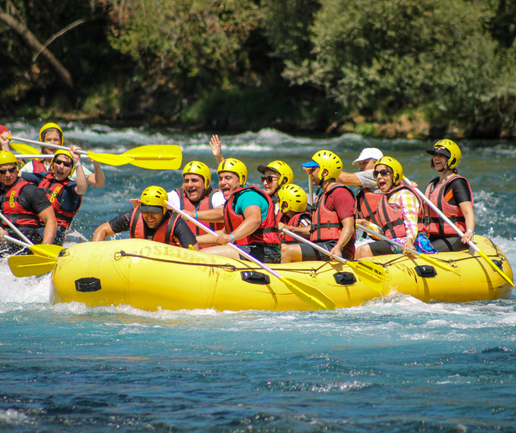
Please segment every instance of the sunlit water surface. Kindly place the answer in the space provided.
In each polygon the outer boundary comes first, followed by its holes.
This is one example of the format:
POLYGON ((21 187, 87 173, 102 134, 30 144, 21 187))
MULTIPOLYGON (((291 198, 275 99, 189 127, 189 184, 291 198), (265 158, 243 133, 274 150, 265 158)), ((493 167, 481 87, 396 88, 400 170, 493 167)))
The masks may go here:
MULTIPOLYGON (((464 432, 516 432, 516 296, 506 300, 460 304, 423 303, 411 297, 395 294, 358 307, 330 312, 218 312, 210 310, 145 312, 128 307, 87 308, 81 304, 48 304, 50 276, 18 279, 12 276, 5 260, 0 263, 0 432, 122 431, 127 432, 464 432)), ((434 176, 425 152, 434 143, 411 140, 372 140, 353 135, 330 139, 296 138, 271 129, 222 138, 224 155, 240 158, 249 166, 249 183, 259 185, 258 164, 280 159, 290 163, 300 186, 308 187, 300 165, 320 149, 330 149, 340 154, 348 171, 361 148, 375 146, 400 160, 408 177, 423 186, 434 176)), ((460 169, 474 187, 478 233, 490 236, 507 255, 514 268, 516 261, 516 176, 514 172, 516 149, 513 142, 461 142, 464 157, 460 169)), ((181 185, 181 171, 161 173, 128 166, 117 167, 104 166, 108 185, 102 189, 89 189, 74 228, 90 239, 96 227, 130 207, 129 198, 138 197, 144 187, 157 183, 169 190, 181 185)), ((199 159, 216 168, 208 144, 209 134, 183 134, 162 130, 113 129, 104 125, 70 124, 64 128, 66 139, 93 151, 121 152, 145 144, 180 144, 185 161, 199 159)), ((40 124, 17 123, 9 125, 15 135, 36 139, 40 124)))

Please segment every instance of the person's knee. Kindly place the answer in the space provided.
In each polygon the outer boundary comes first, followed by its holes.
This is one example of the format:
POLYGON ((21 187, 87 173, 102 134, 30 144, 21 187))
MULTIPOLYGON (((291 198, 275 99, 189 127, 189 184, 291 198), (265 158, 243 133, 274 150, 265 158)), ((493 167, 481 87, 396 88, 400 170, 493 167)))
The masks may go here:
POLYGON ((374 256, 368 244, 365 244, 360 246, 356 249, 355 256, 356 259, 360 259, 362 258, 374 256))

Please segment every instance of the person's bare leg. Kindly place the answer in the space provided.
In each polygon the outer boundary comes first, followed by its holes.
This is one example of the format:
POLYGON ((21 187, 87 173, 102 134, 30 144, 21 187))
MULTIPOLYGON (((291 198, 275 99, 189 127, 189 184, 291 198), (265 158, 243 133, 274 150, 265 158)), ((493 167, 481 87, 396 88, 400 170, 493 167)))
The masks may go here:
POLYGON ((369 257, 373 257, 373 254, 369 246, 369 244, 364 244, 362 245, 356 249, 355 254, 355 259, 361 259, 369 257))
POLYGON ((301 247, 297 244, 281 244, 281 254, 282 256, 281 263, 299 262, 302 261, 302 254, 301 247))
POLYGON ((208 248, 201 249, 203 253, 213 254, 222 256, 234 259, 239 259, 240 257, 238 252, 234 249, 228 246, 224 245, 217 245, 219 246, 215 246, 208 248))

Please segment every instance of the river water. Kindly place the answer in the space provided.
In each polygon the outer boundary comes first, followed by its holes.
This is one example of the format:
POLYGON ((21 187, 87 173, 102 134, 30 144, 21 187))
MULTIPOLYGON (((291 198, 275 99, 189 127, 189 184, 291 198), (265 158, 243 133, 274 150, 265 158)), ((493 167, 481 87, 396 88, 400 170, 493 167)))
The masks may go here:
MULTIPOLYGON (((327 432, 516 432, 516 295, 507 300, 461 304, 423 303, 409 296, 396 294, 353 308, 329 312, 218 312, 209 310, 148 312, 126 307, 87 308, 80 303, 49 305, 49 276, 15 279, 4 260, 0 264, 0 432, 327 432)), ((259 185, 257 166, 279 158, 290 163, 300 186, 308 187, 299 163, 308 161, 316 150, 325 148, 337 152, 351 172, 351 162, 363 147, 377 147, 402 162, 406 176, 424 186, 434 175, 425 152, 433 143, 414 140, 377 140, 351 135, 330 139, 295 137, 269 129, 222 137, 224 155, 242 159, 249 168, 249 183, 259 185)), ((516 148, 514 142, 461 142, 464 157, 459 169, 470 181, 475 194, 476 232, 493 238, 516 267, 516 173, 516 148)), ((107 182, 105 189, 88 189, 74 228, 90 239, 96 227, 132 206, 127 202, 151 184, 162 185, 168 190, 181 185, 181 171, 158 173, 130 166, 104 166, 107 182)), ((180 144, 185 162, 197 158, 216 168, 208 143, 210 135, 70 123, 63 128, 67 140, 93 151, 120 152, 146 144, 180 144)), ((20 122, 7 125, 15 136, 36 139, 40 124, 20 122)))

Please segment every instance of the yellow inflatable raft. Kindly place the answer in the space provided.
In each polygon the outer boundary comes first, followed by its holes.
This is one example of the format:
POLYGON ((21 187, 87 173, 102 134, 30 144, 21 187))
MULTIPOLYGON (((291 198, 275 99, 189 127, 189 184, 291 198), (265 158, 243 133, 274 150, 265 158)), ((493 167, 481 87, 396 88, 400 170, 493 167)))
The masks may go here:
MULTIPOLYGON (((308 306, 290 291, 284 283, 251 262, 229 259, 145 240, 128 239, 115 241, 81 243, 68 248, 57 261, 52 276, 51 303, 80 302, 92 307, 126 304, 144 310, 214 309, 219 310, 309 310, 308 306)), ((433 258, 450 265, 450 271, 434 266, 423 260, 401 255, 391 255, 374 258, 374 262, 385 268, 385 282, 374 289, 348 266, 337 262, 307 262, 270 266, 284 277, 293 278, 305 287, 314 287, 333 300, 337 308, 357 306, 369 300, 398 291, 424 301, 465 302, 509 298, 512 287, 481 258, 471 250, 462 252, 436 254, 433 258)), ((505 256, 491 240, 480 236, 474 236, 478 247, 500 266, 504 273, 512 279, 512 270, 505 256)))

